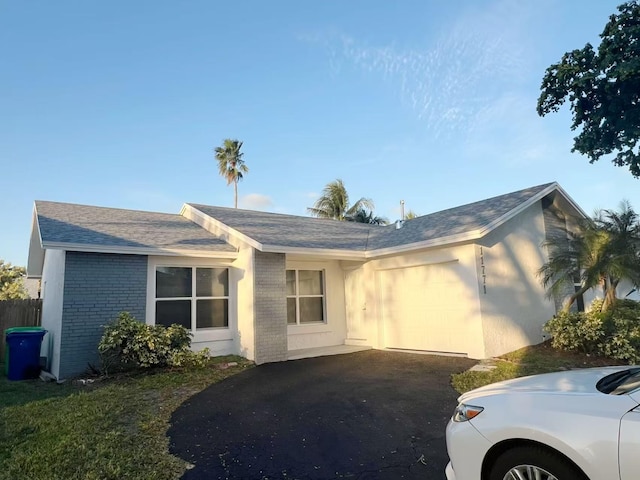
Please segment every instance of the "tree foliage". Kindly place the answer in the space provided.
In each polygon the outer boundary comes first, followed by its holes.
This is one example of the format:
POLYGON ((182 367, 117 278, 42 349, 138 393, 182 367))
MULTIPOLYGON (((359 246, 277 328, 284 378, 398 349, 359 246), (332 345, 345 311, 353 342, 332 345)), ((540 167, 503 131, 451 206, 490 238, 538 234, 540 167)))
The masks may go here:
POLYGON ((364 197, 356 201, 353 205, 349 205, 349 196, 342 180, 338 179, 327 184, 324 188, 320 197, 315 203, 313 207, 307 209, 310 214, 316 217, 334 219, 342 221, 353 221, 363 223, 372 223, 367 220, 372 213, 374 206, 372 200, 364 197))
POLYGON ((617 295, 616 289, 622 279, 626 279, 636 286, 640 286, 640 219, 628 202, 622 201, 619 211, 607 210, 599 210, 593 217, 579 222, 579 232, 567 232, 567 237, 559 236, 552 238, 545 244, 549 250, 549 259, 538 272, 543 285, 548 288, 549 297, 560 294, 567 288, 573 289, 577 282, 580 286, 577 291, 571 295, 564 308, 567 313, 578 297, 587 291, 600 286, 604 292, 603 310, 608 310, 616 303, 617 295))
POLYGON ((619 13, 612 15, 600 36, 601 42, 596 52, 589 42, 582 48, 565 53, 560 62, 552 65, 547 69, 541 85, 542 91, 537 104, 537 112, 541 116, 558 111, 568 98, 573 118, 571 130, 582 129, 574 139, 572 151, 587 155, 591 164, 607 154, 617 153, 612 161, 616 166, 627 166, 634 177, 640 177, 640 154, 637 149, 640 131, 640 4, 635 0, 624 3, 618 7, 619 13))
POLYGON ((26 270, 24 267, 12 266, 11 263, 6 263, 0 258, 0 300, 25 299, 29 297, 23 283, 26 276, 26 270))
POLYGON ((240 150, 244 142, 233 139, 225 139, 222 146, 215 148, 215 157, 218 163, 219 172, 222 177, 226 179, 227 185, 234 184, 234 207, 237 208, 238 197, 237 190, 237 183, 244 178, 244 174, 248 173, 249 169, 246 165, 243 159, 243 154, 240 150))
POLYGON ((365 208, 361 208, 352 215, 346 217, 345 220, 353 222, 370 224, 379 225, 387 225, 389 222, 387 218, 380 216, 374 215, 373 211, 365 208))
POLYGON ((409 220, 414 219, 421 216, 412 210, 408 210, 405 214, 404 216, 404 220, 409 220))

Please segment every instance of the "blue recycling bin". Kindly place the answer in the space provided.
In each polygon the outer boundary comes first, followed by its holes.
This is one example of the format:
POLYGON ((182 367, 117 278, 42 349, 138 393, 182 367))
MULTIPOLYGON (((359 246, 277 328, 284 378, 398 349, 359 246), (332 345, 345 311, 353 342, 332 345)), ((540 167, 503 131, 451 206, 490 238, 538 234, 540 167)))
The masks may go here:
POLYGON ((38 330, 9 331, 6 334, 6 343, 8 351, 7 374, 7 379, 13 381, 30 379, 38 377, 41 369, 40 364, 40 351, 43 338, 47 331, 43 329, 38 330))

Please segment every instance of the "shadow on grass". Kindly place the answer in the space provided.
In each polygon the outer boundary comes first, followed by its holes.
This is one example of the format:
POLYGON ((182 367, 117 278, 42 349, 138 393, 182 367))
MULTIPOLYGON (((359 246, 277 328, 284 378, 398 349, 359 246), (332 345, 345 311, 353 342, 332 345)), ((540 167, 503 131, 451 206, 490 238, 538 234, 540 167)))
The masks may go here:
POLYGON ((23 405, 35 401, 66 396, 78 391, 77 387, 67 383, 58 385, 54 382, 44 382, 39 379, 18 381, 12 381, 8 380, 5 374, 5 365, 0 363, 0 409, 18 405, 23 405))
POLYGON ((469 371, 452 375, 452 385, 460 394, 488 384, 519 377, 565 370, 613 365, 624 365, 624 362, 604 357, 591 356, 574 352, 567 352, 552 348, 549 341, 541 344, 523 348, 483 363, 495 366, 491 371, 469 371))

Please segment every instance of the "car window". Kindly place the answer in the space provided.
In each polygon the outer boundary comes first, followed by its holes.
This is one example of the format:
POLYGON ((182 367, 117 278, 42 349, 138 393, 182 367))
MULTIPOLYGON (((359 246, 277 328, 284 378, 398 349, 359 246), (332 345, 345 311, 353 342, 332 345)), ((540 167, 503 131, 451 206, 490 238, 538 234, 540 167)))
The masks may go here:
POLYGON ((602 393, 614 395, 623 395, 640 388, 640 368, 633 368, 613 373, 603 378, 596 384, 596 388, 602 393))

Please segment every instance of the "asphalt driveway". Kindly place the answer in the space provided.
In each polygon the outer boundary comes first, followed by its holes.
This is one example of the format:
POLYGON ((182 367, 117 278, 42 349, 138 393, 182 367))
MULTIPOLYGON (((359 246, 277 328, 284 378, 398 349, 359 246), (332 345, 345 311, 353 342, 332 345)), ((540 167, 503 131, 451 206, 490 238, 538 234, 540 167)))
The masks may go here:
POLYGON ((464 370, 476 363, 468 359, 370 350, 357 353, 262 365, 215 384, 188 400, 173 415, 169 432, 171 452, 195 466, 185 474, 184 479, 359 479, 443 479, 447 459, 444 435, 445 427, 455 405, 457 395, 450 385, 450 374, 464 370))

